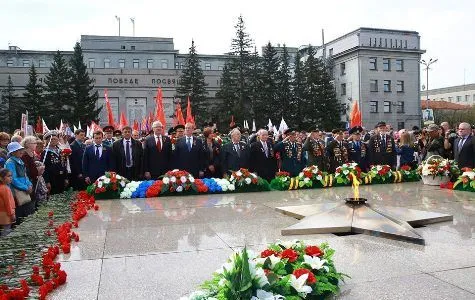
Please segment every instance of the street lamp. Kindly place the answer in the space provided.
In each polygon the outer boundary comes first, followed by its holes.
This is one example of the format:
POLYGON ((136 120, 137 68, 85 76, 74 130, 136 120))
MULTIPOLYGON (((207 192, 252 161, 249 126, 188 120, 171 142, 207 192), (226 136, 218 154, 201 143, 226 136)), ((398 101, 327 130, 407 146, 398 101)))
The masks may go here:
POLYGON ((432 64, 438 61, 438 59, 434 59, 430 58, 430 59, 427 63, 424 59, 419 62, 427 68, 423 69, 426 70, 426 93, 427 109, 429 109, 429 88, 428 79, 430 67, 432 64))
POLYGON ((119 18, 116 14, 115 17, 118 22, 119 36, 121 35, 120 30, 120 16, 119 18))
POLYGON ((135 37, 135 19, 133 16, 131 19, 130 17, 131 24, 132 22, 133 30, 133 37, 135 37))

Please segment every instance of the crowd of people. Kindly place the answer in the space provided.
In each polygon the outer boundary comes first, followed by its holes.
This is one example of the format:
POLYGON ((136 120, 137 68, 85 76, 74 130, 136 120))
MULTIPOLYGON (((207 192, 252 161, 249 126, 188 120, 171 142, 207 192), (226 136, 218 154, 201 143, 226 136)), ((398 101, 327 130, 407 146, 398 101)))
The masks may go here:
POLYGON ((141 133, 127 126, 118 131, 112 126, 106 126, 101 130, 93 132, 92 137, 86 137, 86 132, 81 129, 76 130, 73 137, 54 130, 41 135, 23 137, 23 131, 17 130, 12 136, 4 132, 0 133, 0 221, 0 236, 5 235, 24 218, 34 212, 37 207, 51 195, 63 192, 67 189, 83 190, 107 171, 113 171, 131 180, 155 179, 173 169, 186 170, 197 178, 226 177, 231 171, 246 168, 267 180, 273 179, 277 171, 285 171, 295 177, 305 166, 316 165, 320 170, 332 173, 339 166, 348 162, 357 162, 364 172, 372 165, 389 165, 396 169, 406 164, 415 169, 422 161, 433 155, 456 160, 460 167, 475 168, 475 130, 469 123, 461 123, 452 129, 446 121, 439 125, 432 124, 422 129, 415 127, 410 130, 395 131, 383 121, 370 131, 358 125, 348 130, 334 129, 330 134, 315 127, 305 131, 289 128, 279 134, 262 128, 255 133, 236 125, 232 126, 230 132, 220 133, 213 124, 207 124, 200 130, 190 123, 173 127, 166 134, 162 123, 155 121, 150 132, 141 133))

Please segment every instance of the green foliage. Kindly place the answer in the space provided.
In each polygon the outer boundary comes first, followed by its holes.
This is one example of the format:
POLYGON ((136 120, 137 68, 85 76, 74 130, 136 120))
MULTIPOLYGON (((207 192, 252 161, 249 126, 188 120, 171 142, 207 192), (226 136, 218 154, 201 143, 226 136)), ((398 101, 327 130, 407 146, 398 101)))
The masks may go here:
POLYGON ((262 77, 261 94, 258 102, 256 100, 255 111, 255 115, 256 119, 261 121, 266 120, 269 118, 275 121, 280 120, 282 116, 281 108, 276 106, 278 99, 278 83, 277 79, 279 66, 279 59, 276 50, 269 41, 263 51, 262 64, 262 77))
POLYGON ((280 117, 284 117, 285 120, 292 120, 290 107, 292 95, 292 88, 291 90, 292 79, 290 67, 290 59, 288 51, 286 46, 284 43, 283 48, 283 52, 280 57, 279 62, 280 66, 276 76, 277 84, 277 99, 275 109, 278 109, 280 117))
POLYGON ((303 119, 305 110, 303 105, 305 101, 306 97, 305 93, 306 79, 304 71, 304 65, 301 60, 300 52, 297 52, 295 59, 294 66, 294 74, 292 82, 292 96, 291 101, 289 104, 289 108, 290 120, 299 128, 303 128, 303 119))
POLYGON ((69 121, 77 123, 79 121, 84 124, 92 120, 96 121, 100 112, 102 107, 96 108, 98 97, 98 91, 93 92, 94 86, 93 81, 89 76, 86 65, 84 63, 84 58, 82 53, 82 49, 78 41, 75 45, 73 55, 69 63, 71 70, 71 79, 70 83, 71 101, 69 104, 71 108, 71 113, 69 121))
POLYGON ((23 94, 25 98, 24 106, 26 111, 27 109, 29 113, 29 124, 36 124, 37 118, 47 114, 48 110, 53 109, 52 107, 48 107, 44 100, 43 93, 44 90, 42 85, 38 81, 38 75, 35 68, 34 64, 30 67, 29 76, 29 80, 25 88, 26 92, 23 94))
POLYGON ((208 93, 206 90, 206 85, 204 75, 201 66, 200 61, 197 54, 195 45, 193 39, 191 44, 187 58, 185 60, 184 68, 180 77, 180 84, 177 88, 177 96, 182 99, 182 110, 185 110, 187 102, 186 103, 187 96, 190 96, 193 112, 196 116, 196 120, 202 122, 207 120, 211 116, 207 108, 207 97, 208 93))
POLYGON ((19 101, 18 96, 15 92, 12 80, 10 74, 8 77, 6 89, 2 90, 1 95, 1 103, 0 112, 1 116, 0 121, 0 126, 3 131, 12 132, 19 127, 21 119, 21 115, 19 101))

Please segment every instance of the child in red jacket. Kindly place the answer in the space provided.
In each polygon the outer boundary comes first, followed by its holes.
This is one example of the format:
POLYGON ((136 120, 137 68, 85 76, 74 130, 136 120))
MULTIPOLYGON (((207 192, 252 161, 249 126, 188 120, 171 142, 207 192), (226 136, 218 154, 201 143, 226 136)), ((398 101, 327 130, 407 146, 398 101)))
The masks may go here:
POLYGON ((12 174, 7 168, 2 168, 0 171, 0 237, 5 236, 10 233, 12 224, 16 222, 15 211, 15 202, 11 190, 9 186, 12 181, 12 174))

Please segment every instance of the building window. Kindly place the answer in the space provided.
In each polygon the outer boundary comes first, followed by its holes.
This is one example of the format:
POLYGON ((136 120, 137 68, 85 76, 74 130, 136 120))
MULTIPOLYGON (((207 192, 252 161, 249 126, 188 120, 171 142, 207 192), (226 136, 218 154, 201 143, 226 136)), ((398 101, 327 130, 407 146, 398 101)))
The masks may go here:
POLYGON ((397 122, 398 130, 405 129, 405 122, 397 122))
POLYGON ((340 75, 342 76, 346 74, 346 67, 345 63, 340 63, 340 75))
POLYGON ((153 67, 153 59, 147 59, 147 67, 148 69, 152 69, 153 67))
POLYGON ((341 96, 345 96, 346 94, 346 83, 342 83, 341 86, 341 96))
POLYGON ((211 63, 205 63, 205 70, 211 70, 211 63))
POLYGON ((389 101, 384 101, 384 113, 391 113, 391 102, 389 101))
MULTIPOLYGON (((224 66, 218 66, 218 70, 222 71, 224 68, 224 66)), ((474 102, 475 100, 475 94, 474 96, 474 102)))
POLYGON ((164 69, 168 69, 168 60, 166 59, 162 59, 161 62, 161 68, 164 69))
POLYGON ((461 98, 463 97, 460 96, 456 96, 456 98, 457 102, 461 102, 461 98))
POLYGON ((453 97, 448 97, 448 101, 450 102, 453 102, 453 97))
POLYGON ((330 48, 329 51, 329 56, 331 57, 333 54, 333 48, 330 48))
POLYGON ((13 60, 7 60, 7 67, 13 67, 13 60))
POLYGON ((88 63, 89 68, 95 68, 95 59, 90 59, 89 58, 88 63))
POLYGON ((384 80, 384 92, 391 92, 391 80, 384 80))
POLYGON ((125 68, 125 59, 119 59, 119 68, 125 68))
POLYGON ((376 101, 370 101, 370 112, 373 113, 378 113, 378 102, 376 101))
POLYGON ((404 113, 404 101, 398 101, 397 104, 397 113, 404 113))
POLYGON ((23 60, 23 67, 30 67, 30 61, 28 60, 23 60))
POLYGON ((390 59, 388 58, 383 58, 383 70, 385 71, 389 71, 391 70, 391 66, 390 59))
POLYGON ((131 45, 131 50, 136 50, 135 45, 133 45, 132 47, 131 45))
POLYGON ((440 99, 440 101, 444 101, 445 100, 442 96, 440 99))
POLYGON ((395 62, 396 67, 396 71, 404 71, 404 61, 401 59, 396 59, 395 62))
POLYGON ((139 59, 133 59, 133 68, 135 69, 139 69, 139 59))
POLYGON ((370 91, 373 92, 378 92, 378 80, 370 80, 370 91))
POLYGON ((126 49, 125 45, 121 45, 121 50, 125 50, 126 49))
POLYGON ((375 57, 370 57, 369 60, 370 67, 368 68, 371 70, 377 70, 377 58, 375 57))
POLYGON ((179 64, 180 66, 179 62, 175 62, 175 69, 179 69, 179 64))
POLYGON ((104 68, 110 68, 110 59, 104 59, 104 68))
POLYGON ((44 60, 39 60, 39 67, 41 68, 46 67, 46 61, 44 60))
POLYGON ((180 64, 180 69, 184 69, 184 64, 182 61, 180 64))
POLYGON ((470 97, 469 95, 465 95, 465 102, 468 102, 470 97))
POLYGON ((398 80, 397 83, 397 92, 404 92, 404 81, 398 80))

